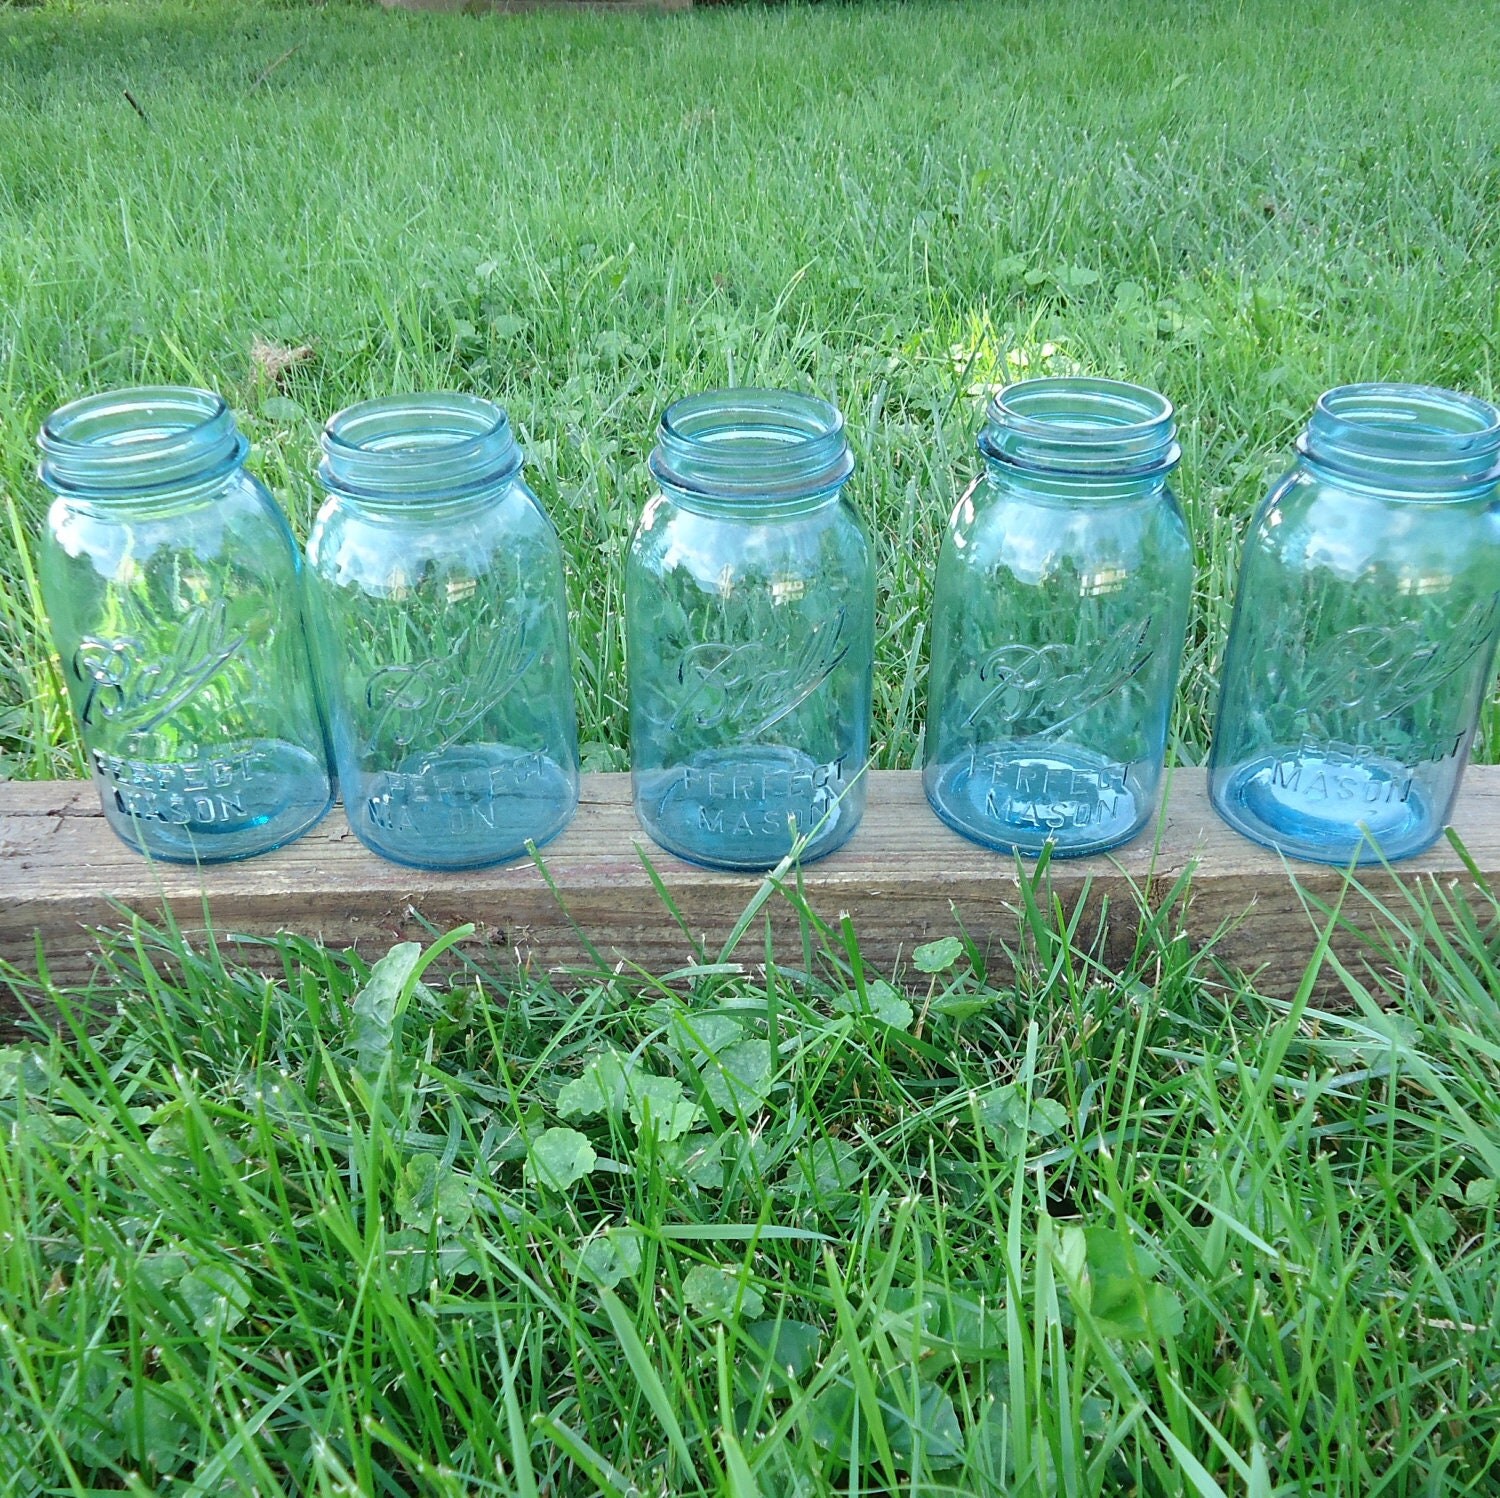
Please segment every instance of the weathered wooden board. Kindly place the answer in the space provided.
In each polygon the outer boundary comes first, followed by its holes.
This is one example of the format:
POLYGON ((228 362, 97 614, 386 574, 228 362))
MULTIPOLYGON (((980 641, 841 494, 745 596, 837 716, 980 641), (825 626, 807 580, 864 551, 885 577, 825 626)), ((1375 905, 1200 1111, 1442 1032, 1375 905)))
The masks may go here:
MULTIPOLYGON (((168 908, 185 933, 203 932, 207 917, 221 937, 288 930, 375 956, 393 942, 474 921, 491 965, 507 956, 552 972, 589 963, 573 921, 609 961, 634 962, 659 975, 717 954, 760 882, 754 877, 710 872, 676 860, 650 844, 634 820, 627 775, 585 775, 581 808, 569 830, 543 853, 549 874, 567 905, 567 916, 533 863, 454 874, 420 872, 383 862, 361 848, 337 808, 315 831, 286 849, 242 863, 200 868, 148 863, 117 841, 100 814, 91 783, 0 783, 0 959, 31 968, 38 937, 56 978, 82 981, 92 969, 98 929, 120 920, 115 901, 152 917, 168 908), (640 858, 644 848, 701 946, 700 953, 668 916, 640 858)), ((1264 991, 1287 993, 1296 985, 1317 935, 1299 890, 1331 902, 1342 887, 1341 871, 1308 864, 1291 865, 1235 835, 1210 811, 1202 770, 1176 771, 1160 824, 1112 856, 1053 862, 1045 884, 1069 911, 1087 898, 1081 935, 1103 939, 1106 956, 1128 951, 1138 928, 1141 896, 1156 909, 1186 869, 1194 868, 1190 895, 1171 917, 1171 927, 1213 947, 1228 968, 1257 973, 1264 991)), ((890 971, 918 944, 963 928, 1001 963, 1022 931, 1017 860, 979 849, 950 832, 930 813, 916 772, 875 772, 863 825, 844 850, 803 870, 801 885, 812 908, 831 923, 849 913, 866 962, 890 971)), ((1482 874, 1500 879, 1500 768, 1472 768, 1454 822, 1482 874)), ((1401 879, 1469 886, 1471 877, 1445 840, 1434 851, 1401 865, 1401 879)), ((801 943, 796 913, 779 893, 768 902, 780 960, 799 966, 801 943)), ((764 954, 763 920, 734 955, 751 966, 764 954)), ((1364 870, 1361 882, 1382 898, 1396 894, 1390 875, 1364 870)), ((1372 924, 1375 912, 1353 895, 1347 909, 1359 923, 1372 924)))

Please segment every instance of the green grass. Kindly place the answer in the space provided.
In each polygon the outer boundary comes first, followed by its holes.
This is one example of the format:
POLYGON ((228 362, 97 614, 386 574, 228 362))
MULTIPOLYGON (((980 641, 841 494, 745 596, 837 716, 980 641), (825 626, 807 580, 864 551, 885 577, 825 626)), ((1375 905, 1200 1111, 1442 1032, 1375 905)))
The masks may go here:
MULTIPOLYGON (((972 473, 982 388, 1019 373, 1080 367, 1155 385, 1179 404, 1185 455, 1178 482, 1198 551, 1199 579, 1174 734, 1180 759, 1196 762, 1205 748, 1242 527, 1321 389, 1346 380, 1404 377, 1496 396, 1500 261, 1500 93, 1484 84, 1483 60, 1500 48, 1500 14, 1459 0, 1171 5, 930 1, 925 4, 729 9, 676 18, 533 15, 503 20, 374 13, 364 6, 63 5, 0 13, 0 487, 25 538, 43 510, 30 476, 35 428, 54 403, 90 389, 141 379, 200 382, 228 392, 256 446, 258 465, 303 531, 318 499, 312 475, 320 421, 355 398, 398 389, 456 385, 500 397, 517 418, 534 483, 561 528, 569 560, 583 736, 594 768, 624 763, 620 555, 649 484, 643 463, 661 408, 677 394, 733 380, 812 387, 842 403, 861 463, 852 494, 880 541, 876 764, 909 766, 920 750, 930 576, 954 494, 972 473), (255 337, 316 350, 278 386, 251 371, 255 337)), ((71 771, 79 761, 14 535, 1 535, 0 769, 27 776, 71 771)), ((1480 757, 1500 759, 1500 709, 1489 702, 1480 757)))
POLYGON ((1346 986, 1349 1014, 1265 1003, 1153 926, 1123 972, 1107 972, 1041 912, 1030 918, 1020 984, 992 987, 955 940, 918 952, 931 986, 906 1001, 864 968, 849 935, 809 927, 817 974, 770 964, 762 981, 710 969, 684 984, 598 971, 577 995, 470 970, 445 991, 424 986, 417 947, 397 948, 373 970, 288 937, 262 955, 269 978, 137 926, 83 1002, 30 983, 28 993, 65 1004, 79 1026, 65 1038, 0 1052, 0 1456, 15 1493, 535 1494, 1418 1494, 1495 1493, 1499 1459, 1500 957, 1491 895, 1449 940, 1419 898, 1401 910, 1391 991, 1346 986), (119 1012, 90 1037, 90 1006, 119 1012))
MULTIPOLYGON (((138 926, 82 994, 12 974, 19 991, 76 1023, 0 1051, 0 1489, 7 1493, 662 1495, 1427 1495, 1500 1492, 1500 907, 1488 891, 1441 923, 1416 888, 1396 910, 1386 989, 1333 973, 1345 1014, 1265 998, 1151 922, 1132 960, 1112 971, 1042 903, 1028 908, 1018 982, 996 987, 960 946, 925 950, 931 991, 865 969, 855 933, 806 925, 810 958, 759 960, 752 919, 734 972, 583 974, 577 993, 502 971, 423 983, 414 949, 366 965, 289 937, 259 954, 273 976, 138 926)), ((1178 403, 1199 580, 1175 728, 1179 759, 1204 751, 1243 525, 1320 389, 1346 380, 1396 376, 1498 394, 1500 95, 1486 83, 1500 12, 1453 3, 924 3, 712 10, 685 17, 417 18, 350 6, 0 6, 0 776, 74 773, 80 762, 40 619, 28 550, 43 504, 30 479, 35 427, 56 402, 127 380, 193 381, 225 390, 256 445, 256 464, 305 531, 320 420, 361 395, 444 385, 506 402, 568 553, 583 736, 593 768, 624 764, 620 566, 657 414, 675 394, 731 380, 810 387, 843 404, 861 461, 853 492, 881 547, 877 763, 909 766, 920 749, 929 578, 988 387, 1019 372, 1083 368, 1155 384, 1178 403), (255 338, 314 349, 278 382, 254 371, 255 338)), ((1488 703, 1479 753, 1500 760, 1500 709, 1488 703)))

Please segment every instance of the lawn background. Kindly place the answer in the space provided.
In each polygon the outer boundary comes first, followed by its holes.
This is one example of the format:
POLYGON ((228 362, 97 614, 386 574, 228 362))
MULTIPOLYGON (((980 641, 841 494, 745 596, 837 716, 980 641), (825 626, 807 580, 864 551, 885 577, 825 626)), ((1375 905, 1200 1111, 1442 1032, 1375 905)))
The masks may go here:
MULTIPOLYGON (((1492 897, 1443 937, 1415 892, 1383 993, 1347 978, 1343 1016, 1226 977, 1162 915, 1123 971, 1106 972, 1044 902, 1029 908, 1019 984, 1000 991, 961 947, 926 951, 931 988, 904 999, 861 963, 856 932, 806 925, 815 964, 782 952, 761 975, 589 973, 577 995, 498 971, 430 992, 403 949, 376 969, 288 938, 268 954, 270 980, 139 928, 75 1007, 106 1027, 0 1051, 0 1468, 14 1492, 658 1494, 1491 1493, 1500 1459, 1499 986, 1492 897)), ((919 750, 929 577, 990 386, 1019 374, 1084 370, 1153 384, 1178 403, 1199 584, 1173 739, 1181 760, 1203 755, 1242 528, 1321 389, 1348 380, 1401 377, 1495 395, 1500 289, 1500 11, 1462 3, 927 3, 724 8, 676 17, 427 17, 342 6, 117 3, 0 8, 0 771, 25 777, 79 771, 40 617, 28 552, 43 506, 29 475, 40 418, 69 396, 142 379, 219 387, 256 445, 255 463, 305 533, 321 419, 362 395, 451 385, 507 404, 568 555, 583 735, 591 768, 624 766, 620 569, 657 415, 675 394, 733 380, 796 385, 840 401, 861 463, 852 491, 881 548, 877 764, 910 766, 919 750), (272 378, 254 340, 312 352, 272 378)), ((1489 702, 1478 752, 1500 758, 1500 712, 1489 702)))
MULTIPOLYGON (((320 422, 353 399, 402 389, 473 388, 508 405, 569 558, 583 736, 592 768, 624 767, 622 551, 649 486, 644 464, 661 408, 677 394, 731 382, 798 385, 839 401, 861 464, 851 492, 880 542, 876 766, 906 767, 919 755, 930 579, 943 522, 977 462, 973 444, 987 387, 1018 375, 1082 369, 1158 387, 1177 403, 1185 456, 1177 481, 1198 550, 1199 579, 1173 742, 1187 762, 1204 754, 1242 529, 1321 390, 1349 380, 1406 378, 1494 396, 1500 293, 1500 88, 1493 87, 1497 13, 1465 4, 933 4, 744 8, 659 19, 549 13, 493 19, 376 14, 366 7, 81 5, 0 14, 0 484, 15 510, 0 562, 11 599, 0 683, 0 768, 23 777, 79 771, 74 733, 58 700, 21 549, 44 510, 31 477, 35 430, 52 405, 88 390, 144 380, 204 383, 227 393, 256 446, 256 463, 303 533, 319 498, 312 478, 320 422), (255 339, 315 352, 278 383, 253 374, 255 339)), ((1486 708, 1479 757, 1500 757, 1500 712, 1486 708)))

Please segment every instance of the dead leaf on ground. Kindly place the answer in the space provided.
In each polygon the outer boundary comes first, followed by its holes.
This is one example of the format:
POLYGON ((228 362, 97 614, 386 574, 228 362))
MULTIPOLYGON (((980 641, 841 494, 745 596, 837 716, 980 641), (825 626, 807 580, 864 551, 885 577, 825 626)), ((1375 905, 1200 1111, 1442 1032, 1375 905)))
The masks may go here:
POLYGON ((315 352, 312 345, 287 346, 257 336, 253 338, 250 350, 251 375, 258 381, 279 388, 286 374, 295 367, 313 358, 315 352))

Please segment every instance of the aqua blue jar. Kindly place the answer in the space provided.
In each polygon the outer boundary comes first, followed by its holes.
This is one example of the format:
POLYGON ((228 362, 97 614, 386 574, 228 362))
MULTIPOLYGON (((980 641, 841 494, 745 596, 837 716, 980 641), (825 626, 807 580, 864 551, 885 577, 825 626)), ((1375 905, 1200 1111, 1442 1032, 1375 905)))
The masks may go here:
POLYGON ((1223 674, 1210 766, 1210 795, 1219 814, 1244 835, 1294 857, 1339 864, 1401 859, 1432 845, 1449 818, 1493 671, 1500 630, 1500 411, 1479 399, 1436 388, 1393 384, 1338 387, 1322 396, 1297 444, 1299 459, 1258 508, 1246 540, 1223 674))
POLYGON ((665 411, 649 466, 660 490, 646 505, 632 539, 626 567, 627 665, 634 803, 642 826, 661 847, 702 865, 748 871, 773 867, 800 841, 804 861, 823 856, 849 839, 863 813, 873 671, 874 587, 868 541, 861 521, 843 494, 854 466, 841 414, 822 400, 781 391, 733 389, 689 397, 665 411))
POLYGON ((463 869, 503 862, 544 844, 566 825, 578 804, 579 768, 562 554, 555 530, 522 476, 522 457, 504 410, 483 398, 444 392, 369 400, 335 415, 324 428, 320 477, 328 493, 308 542, 308 583, 315 626, 315 652, 326 697, 343 800, 351 828, 367 847, 394 862, 430 869, 463 869))
POLYGON ((331 803, 330 775, 304 631, 298 553, 287 522, 270 494, 244 467, 249 447, 222 398, 205 390, 149 386, 93 395, 63 406, 48 418, 39 435, 41 481, 54 495, 40 547, 40 581, 54 639, 107 822, 127 844, 158 859, 204 863, 249 857, 286 843, 315 824, 331 803))
POLYGON ((1184 520, 1167 481, 1179 459, 1171 403, 1151 390, 1105 379, 1059 378, 1020 382, 997 394, 978 442, 985 468, 956 506, 939 557, 934 590, 928 720, 924 748, 924 788, 935 813, 967 838, 993 848, 1036 856, 1048 845, 1057 857, 1102 852, 1135 837, 1155 810, 1191 592, 1192 551, 1184 520))

